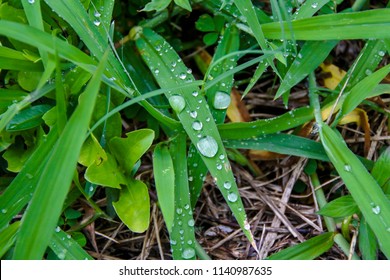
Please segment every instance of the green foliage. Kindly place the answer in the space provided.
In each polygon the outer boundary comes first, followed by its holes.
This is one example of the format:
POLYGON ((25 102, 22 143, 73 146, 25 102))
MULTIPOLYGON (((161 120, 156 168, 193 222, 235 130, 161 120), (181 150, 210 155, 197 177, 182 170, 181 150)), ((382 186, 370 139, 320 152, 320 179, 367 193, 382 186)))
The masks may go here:
POLYGON ((73 1, 57 0, 23 1, 3 1, 0 5, 0 34, 2 38, 0 49, 0 155, 3 159, 2 190, 0 197, 0 257, 17 259, 93 259, 85 250, 86 238, 80 231, 85 227, 84 208, 75 208, 76 202, 81 201, 93 210, 92 221, 102 216, 118 219, 136 234, 149 228, 151 201, 148 193, 156 191, 156 199, 164 218, 174 259, 207 258, 196 240, 194 209, 199 199, 206 176, 210 174, 246 238, 256 250, 256 238, 252 234, 245 210, 229 159, 245 168, 251 161, 237 149, 263 150, 280 154, 311 159, 305 170, 316 187, 315 194, 320 210, 316 213, 323 216, 328 231, 272 255, 267 259, 315 259, 330 249, 335 243, 348 255, 350 245, 347 239, 350 225, 358 229, 358 254, 364 259, 377 259, 380 251, 389 259, 390 204, 388 196, 390 192, 389 147, 385 146, 376 162, 364 160, 358 152, 350 149, 336 127, 358 109, 374 110, 376 115, 387 116, 387 111, 365 99, 389 93, 390 87, 382 82, 390 70, 389 66, 380 66, 390 47, 390 9, 358 10, 362 8, 358 0, 347 10, 336 12, 343 1, 260 1, 256 7, 251 1, 191 1, 187 0, 133 1, 125 12, 115 0, 73 1), (270 92, 275 99, 282 98, 287 110, 275 117, 237 123, 225 123, 228 107, 233 105, 231 93, 234 86, 238 86, 244 98, 259 81, 272 76, 275 86, 270 92), (316 87, 314 74, 318 66, 325 62, 339 40, 356 40, 363 42, 364 46, 338 86, 331 92, 316 87), (345 184, 348 194, 336 198, 328 203, 317 174, 320 168, 329 173, 338 173, 345 184), (309 76, 309 106, 288 107, 290 94, 298 84, 303 86, 309 76), (192 54, 184 59, 180 56, 206 49, 212 56, 203 59, 201 69, 190 69, 192 54), (153 154, 153 180, 138 175, 149 152, 153 154), (315 121, 319 129, 320 142, 299 133, 315 121), (107 207, 102 211, 94 200, 94 195, 106 195, 107 207), (337 233, 336 219, 346 218, 341 229, 343 235, 337 233), (129 25, 133 28, 127 36, 124 32, 129 25), (194 9, 199 19, 189 16, 194 9), (187 29, 195 33, 188 36, 187 29), (371 165, 368 171, 364 163, 371 165), (204 48, 216 44, 215 48, 204 48))

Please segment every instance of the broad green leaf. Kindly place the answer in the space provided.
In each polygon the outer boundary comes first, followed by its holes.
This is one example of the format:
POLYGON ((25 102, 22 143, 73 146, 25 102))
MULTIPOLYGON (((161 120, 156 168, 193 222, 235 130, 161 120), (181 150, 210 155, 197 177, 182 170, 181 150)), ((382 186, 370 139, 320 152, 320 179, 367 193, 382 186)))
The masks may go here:
POLYGON ((98 161, 94 163, 88 167, 85 173, 85 178, 90 182, 94 184, 99 185, 120 189, 121 189, 121 185, 126 185, 127 181, 126 177, 124 175, 118 165, 114 157, 110 154, 106 154, 107 160, 98 161))
POLYGON ((96 97, 98 93, 103 72, 105 68, 105 63, 107 56, 105 55, 85 91, 80 97, 78 106, 67 123, 53 150, 49 155, 47 161, 32 198, 29 206, 24 215, 21 226, 13 257, 15 259, 41 259, 53 234, 54 229, 62 210, 62 206, 69 190, 76 166, 80 151, 86 135, 95 104, 96 97))
POLYGON ((276 253, 267 258, 267 260, 312 260, 318 257, 327 251, 333 246, 334 242, 334 238, 335 234, 330 232, 331 233, 326 233, 319 235, 304 242, 295 246, 287 248, 276 253))
POLYGON ((174 0, 175 4, 191 12, 192 10, 191 5, 189 1, 190 0, 174 0))
POLYGON ((63 231, 58 227, 54 231, 54 233, 51 238, 49 245, 50 247, 60 260, 93 260, 93 258, 84 250, 81 247, 72 237, 71 235, 63 231))
POLYGON ((195 25, 198 30, 205 32, 210 32, 215 31, 215 26, 213 18, 208 14, 204 14, 199 17, 200 18, 196 21, 195 25))
POLYGON ((382 153, 378 159, 375 163, 373 168, 372 171, 372 175, 376 180, 386 194, 390 194, 390 147, 387 147, 382 153))
POLYGON ((146 12, 150 11, 154 11, 155 9, 158 13, 159 12, 167 8, 171 1, 172 0, 151 0, 150 2, 145 5, 144 9, 140 10, 142 11, 146 11, 146 12))
POLYGON ((150 129, 140 129, 126 134, 127 138, 114 137, 109 143, 110 150, 117 161, 119 165, 126 174, 130 175, 135 164, 141 157, 150 147, 153 141, 154 137, 154 131, 150 129))
POLYGON ((18 74, 18 83, 21 87, 22 88, 27 91, 32 91, 37 88, 37 86, 41 77, 42 73, 38 72, 32 72, 24 71, 20 71, 18 74))
POLYGON ((6 127, 7 131, 13 131, 11 132, 27 130, 39 126, 43 121, 42 116, 52 107, 49 105, 38 105, 31 107, 19 112, 20 113, 16 114, 6 127))
POLYGON ((339 134, 338 134, 328 126, 323 124, 320 129, 321 140, 329 158, 335 167, 362 213, 378 239, 381 249, 386 256, 390 258, 389 228, 390 230, 390 202, 378 184, 355 155, 349 149, 339 134))
POLYGON ((351 195, 347 195, 340 197, 328 203, 321 208, 317 213, 324 216, 332 217, 337 218, 350 216, 352 215, 360 212, 358 206, 354 200, 351 195))
POLYGON ((25 147, 25 143, 19 143, 21 144, 16 144, 12 146, 5 151, 3 155, 3 157, 7 162, 7 170, 11 171, 12 172, 19 172, 23 167, 25 163, 34 151, 35 146, 29 146, 25 147))
POLYGON ((17 221, 0 231, 0 258, 2 258, 5 253, 14 245, 16 238, 17 232, 19 228, 20 224, 20 221, 17 221))
POLYGON ((107 159, 107 155, 104 150, 101 146, 96 138, 92 133, 91 135, 84 143, 81 150, 80 155, 78 162, 83 165, 88 167, 94 163, 98 164, 100 163, 104 164, 104 161, 108 160, 107 159))
POLYGON ((127 227, 134 232, 143 232, 147 229, 149 225, 150 207, 150 201, 147 186, 141 181, 132 179, 128 179, 127 185, 122 186, 119 199, 117 202, 113 202, 113 205, 117 214, 127 227))
POLYGON ((156 147, 153 154, 153 171, 159 206, 160 206, 168 231, 171 232, 174 218, 175 202, 175 176, 172 159, 167 146, 163 143, 159 143, 156 147))

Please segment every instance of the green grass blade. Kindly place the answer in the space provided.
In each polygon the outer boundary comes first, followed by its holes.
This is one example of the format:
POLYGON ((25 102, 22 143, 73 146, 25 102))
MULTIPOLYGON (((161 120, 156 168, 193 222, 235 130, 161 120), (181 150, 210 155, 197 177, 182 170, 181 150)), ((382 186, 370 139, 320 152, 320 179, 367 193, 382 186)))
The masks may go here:
MULTIPOLYGON (((179 91, 171 92, 166 92, 166 96, 181 122, 184 128, 192 142, 196 146, 211 174, 216 180, 217 184, 234 215, 249 240, 253 241, 252 235, 249 229, 243 207, 229 162, 219 134, 209 109, 205 106, 206 100, 201 94, 193 95, 194 92, 199 92, 199 87, 194 87, 179 91)), ((157 81, 162 88, 175 86, 183 83, 192 82, 194 78, 190 73, 177 54, 164 39, 149 29, 144 29, 142 33, 137 34, 139 37, 136 42, 138 48, 144 60, 151 70, 157 81)))
POLYGON ((2 258, 7 251, 14 245, 16 238, 17 232, 19 228, 20 224, 20 221, 17 221, 0 231, 0 258, 2 258))
POLYGON ((320 40, 336 40, 369 39, 384 39, 390 37, 388 30, 390 24, 389 20, 390 14, 390 9, 377 9, 362 12, 344 13, 323 15, 291 21, 291 30, 289 22, 283 22, 282 27, 279 22, 271 23, 266 23, 261 26, 264 33, 265 38, 270 39, 288 39, 317 41, 320 40), (293 32, 293 39, 291 31, 293 32))
POLYGON ((260 120, 244 123, 230 123, 218 125, 218 128, 221 136, 224 140, 229 139, 243 139, 260 136, 265 134, 269 134, 278 132, 293 128, 308 122, 313 119, 313 109, 309 107, 302 107, 291 111, 280 116, 268 119, 260 120))
POLYGON ((175 200, 175 174, 172 159, 167 146, 163 143, 159 143, 156 147, 153 154, 153 171, 158 200, 168 231, 171 232, 174 218, 175 200))
POLYGON ((373 177, 369 174, 363 165, 359 160, 348 148, 345 143, 339 135, 327 125, 323 124, 320 130, 321 141, 331 161, 342 178, 344 182, 368 223, 373 230, 379 242, 381 250, 389 259, 390 255, 390 244, 389 240, 390 224, 390 203, 380 187, 373 177))
POLYGON ((84 250, 82 248, 70 235, 63 231, 58 227, 54 231, 54 233, 51 238, 49 245, 52 250, 57 256, 61 260, 93 260, 93 258, 84 250))
POLYGON ((247 139, 235 139, 223 140, 226 147, 238 149, 243 149, 264 150, 278 153, 288 155, 311 158, 316 159, 323 161, 329 161, 329 160, 321 144, 312 140, 305 138, 293 135, 287 134, 271 134, 258 137, 254 137, 247 139))
POLYGON ((2 209, 0 212, 0 229, 4 228, 12 219, 16 215, 25 207, 32 196, 47 160, 58 137, 58 133, 56 128, 53 128, 46 137, 46 141, 41 143, 27 161, 22 169, 0 197, 0 204, 2 209), (19 186, 25 186, 22 188, 19 186))
POLYGON ((174 169, 175 180, 174 195, 175 199, 174 210, 174 219, 170 236, 170 242, 172 250, 173 258, 178 260, 183 259, 196 259, 195 245, 196 241, 194 228, 195 222, 193 218, 193 214, 191 204, 188 181, 186 151, 187 147, 186 142, 186 135, 183 133, 179 133, 177 137, 172 140, 169 150, 170 150, 174 169))
POLYGON ((336 45, 338 41, 327 41, 325 42, 321 41, 309 42, 311 41, 305 43, 289 68, 276 94, 275 93, 275 98, 279 97, 301 81, 306 77, 320 65, 325 59, 336 45))
POLYGON ((293 15, 292 18, 295 20, 312 17, 315 13, 319 11, 323 6, 329 2, 329 0, 307 0, 299 7, 293 15))
POLYGON ((18 237, 13 258, 16 259, 41 259, 47 247, 49 241, 60 215, 65 198, 70 186, 81 148, 85 138, 93 111, 96 98, 100 85, 102 74, 105 68, 105 58, 103 58, 95 74, 89 83, 85 91, 80 97, 79 104, 63 131, 54 148, 47 162, 32 198, 29 206, 24 215, 18 237))
POLYGON ((327 251, 333 246, 334 242, 334 238, 335 234, 333 233, 325 233, 310 239, 302 243, 289 248, 283 250, 274 254, 267 258, 267 260, 312 260, 318 257, 327 251))
POLYGON ((373 168, 372 171, 372 176, 376 179, 378 183, 382 188, 385 193, 386 194, 390 194, 390 147, 387 147, 382 153, 378 159, 375 163, 373 168))
MULTIPOLYGON (((22 0, 23 8, 30 26, 34 27, 42 31, 44 31, 44 25, 42 17, 40 0, 35 1, 31 3, 30 2, 32 1, 26 0, 22 0)), ((48 61, 48 56, 47 52, 39 48, 39 52, 42 59, 44 65, 46 66, 46 65, 48 61)))
POLYGON ((340 113, 343 115, 345 115, 349 113, 353 110, 366 98, 371 95, 371 93, 380 82, 387 76, 390 71, 390 65, 386 65, 388 66, 383 67, 379 70, 368 76, 354 86, 349 93, 346 94, 340 113))
POLYGON ((359 235, 358 244, 362 255, 362 259, 367 260, 375 260, 377 259, 378 247, 377 241, 374 233, 370 227, 367 223, 364 217, 363 217, 360 222, 359 227, 359 235))

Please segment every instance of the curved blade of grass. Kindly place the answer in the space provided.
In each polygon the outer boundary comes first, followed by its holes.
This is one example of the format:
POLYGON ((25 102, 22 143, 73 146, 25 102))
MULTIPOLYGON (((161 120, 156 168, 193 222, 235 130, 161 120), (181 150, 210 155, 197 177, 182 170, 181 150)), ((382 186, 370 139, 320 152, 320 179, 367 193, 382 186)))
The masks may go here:
POLYGON ((317 213, 318 214, 329 217, 337 218, 350 216, 354 214, 359 213, 359 208, 353 198, 349 195, 345 195, 343 196, 338 198, 334 200, 333 200, 322 207, 317 213))
POLYGON ((70 235, 63 231, 58 227, 54 230, 54 233, 51 238, 49 245, 50 247, 60 260, 93 260, 93 258, 84 250, 82 248, 70 235))
POLYGON ((331 161, 342 178, 345 184, 362 212, 362 213, 373 230, 378 239, 382 252, 389 258, 390 256, 390 202, 385 195, 376 181, 367 171, 363 165, 359 160, 348 148, 345 143, 339 135, 327 125, 323 124, 320 130, 321 141, 331 161))
POLYGON ((174 219, 175 199, 175 174, 172 159, 167 146, 163 143, 159 143, 156 147, 153 154, 153 171, 157 193, 158 200, 168 231, 168 232, 172 232, 172 227, 174 219))
POLYGON ((362 255, 362 259, 367 260, 376 260, 377 258, 378 244, 374 233, 370 227, 367 223, 365 218, 363 216, 362 218, 359 225, 359 236, 358 243, 360 251, 362 255))
POLYGON ((390 194, 390 147, 387 147, 385 151, 383 151, 377 161, 376 161, 372 170, 372 176, 376 179, 378 183, 382 188, 385 193, 386 194, 390 194))
POLYGON ((328 0, 307 0, 300 6, 292 16, 292 19, 295 20, 306 18, 310 18, 326 4, 330 1, 328 0))
MULTIPOLYGON (((34 27, 42 31, 44 31, 44 27, 41 10, 41 5, 40 0, 35 1, 31 3, 27 0, 22 0, 23 8, 30 26, 34 27)), ((48 55, 46 51, 40 48, 39 49, 39 53, 45 66, 45 68, 48 61, 48 55)))
POLYGON ((338 41, 320 41, 310 42, 310 41, 305 43, 289 68, 276 94, 275 95, 275 99, 279 97, 289 90, 294 86, 304 79, 310 73, 316 69, 325 59, 336 45, 338 41))
POLYGON ((0 46, 0 69, 19 70, 37 72, 41 72, 43 69, 41 61, 34 62, 26 58, 22 52, 9 48, 2 46, 0 46))
POLYGON ((349 113, 353 110, 366 98, 371 95, 371 93, 380 82, 387 76, 390 71, 390 65, 386 65, 388 66, 383 67, 379 70, 368 76, 354 86, 349 93, 346 94, 340 113, 344 116, 349 113))
POLYGON ((252 137, 256 137, 261 135, 274 133, 282 131, 299 126, 313 119, 313 109, 309 107, 303 107, 291 111, 280 116, 268 119, 260 120, 244 123, 232 123, 217 125, 221 136, 224 140, 229 139, 243 139, 252 137))
POLYGON ((170 233, 170 242, 172 250, 173 258, 178 260, 183 259, 196 259, 195 244, 196 242, 194 228, 195 220, 194 222, 189 190, 187 170, 187 166, 186 151, 187 147, 186 140, 186 135, 183 133, 179 133, 177 137, 172 140, 169 150, 170 150, 174 171, 175 184, 174 189, 174 220, 172 225, 172 229, 170 233))
POLYGON ((323 161, 329 161, 325 151, 320 143, 314 141, 309 139, 293 135, 287 134, 270 134, 268 135, 264 135, 259 137, 255 137, 247 139, 232 139, 224 140, 225 146, 230 148, 243 149, 264 150, 278 153, 282 154, 291 155, 316 159, 323 161))
MULTIPOLYGON (((226 76, 226 77, 206 90, 207 99, 211 113, 216 123, 223 123, 226 116, 226 109, 229 105, 227 101, 228 99, 230 104, 230 95, 233 84, 233 74, 226 76), (217 109, 213 106, 217 95, 225 97, 226 100, 222 107, 227 107, 217 109)), ((203 180, 208 171, 206 166, 203 162, 200 155, 196 151, 195 146, 191 145, 189 151, 188 168, 188 173, 190 180, 191 199, 193 207, 196 204, 202 188, 204 180, 203 180)), ((211 63, 225 57, 225 55, 238 51, 239 47, 239 34, 238 30, 235 26, 229 25, 225 29, 217 47, 211 63)), ((208 75, 210 75, 204 79, 208 79, 211 77, 217 77, 236 66, 237 62, 237 57, 226 57, 221 63, 211 68, 208 75)))
POLYGON ((102 75, 105 68, 106 54, 89 83, 84 93, 80 96, 79 105, 71 117, 48 159, 30 203, 24 215, 18 237, 13 258, 16 259, 41 259, 45 251, 56 224, 61 213, 62 207, 69 189, 82 145, 85 139, 89 124, 93 111, 96 98, 100 85, 102 75))
MULTIPOLYGON (((175 101, 170 104, 175 106, 175 110, 187 134, 202 156, 204 162, 210 171, 229 206, 248 239, 253 243, 253 237, 249 229, 243 207, 233 175, 230 164, 227 160, 227 155, 210 111, 205 105, 206 101, 201 94, 194 96, 192 92, 200 92, 198 87, 192 87, 178 91, 164 93, 168 99, 177 98, 180 100, 180 107, 175 101), (231 187, 228 189, 223 185, 231 187)), ((193 81, 193 77, 177 55, 164 39, 149 29, 145 28, 142 33, 138 33, 139 38, 136 41, 137 46, 144 60, 151 70, 161 88, 170 87, 184 83, 193 81)))
POLYGON ((333 246, 335 233, 324 233, 308 240, 302 243, 273 254, 266 259, 268 260, 312 260, 318 257, 327 251, 333 246))
POLYGON ((289 22, 282 22, 282 28, 279 22, 263 24, 261 27, 265 38, 270 39, 292 39, 291 31, 294 31, 294 40, 307 40, 311 41, 326 40, 371 39, 384 39, 390 37, 388 30, 390 24, 389 20, 390 14, 390 9, 377 9, 362 12, 344 13, 323 15, 291 21, 291 30, 289 22))
POLYGON ((16 238, 17 232, 19 228, 20 224, 20 221, 17 221, 0 231, 0 258, 2 258, 5 253, 14 245, 16 238))

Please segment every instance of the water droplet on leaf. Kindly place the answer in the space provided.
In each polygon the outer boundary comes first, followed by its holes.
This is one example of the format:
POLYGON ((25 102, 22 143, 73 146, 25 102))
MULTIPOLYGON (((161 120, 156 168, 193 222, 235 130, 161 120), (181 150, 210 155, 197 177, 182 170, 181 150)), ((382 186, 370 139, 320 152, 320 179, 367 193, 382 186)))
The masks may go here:
POLYGON ((199 151, 203 156, 208 157, 213 157, 217 154, 218 150, 218 145, 214 138, 210 136, 207 136, 203 138, 197 143, 197 147, 199 151))
POLYGON ((195 255, 195 250, 192 248, 188 248, 184 250, 183 249, 182 256, 185 259, 190 259, 194 257, 195 255))
POLYGON ((225 92, 219 91, 215 94, 213 105, 215 109, 224 109, 228 108, 229 105, 231 101, 231 99, 230 95, 225 92))
POLYGON ((176 113, 180 113, 185 107, 185 102, 184 98, 178 95, 174 95, 169 98, 169 100, 168 100, 172 108, 176 113))
POLYGON ((192 128, 197 131, 198 131, 202 129, 203 125, 201 122, 197 121, 195 121, 194 123, 193 121, 192 128))
POLYGON ((229 196, 227 197, 230 202, 236 202, 238 198, 238 197, 235 193, 231 193, 227 195, 229 196))

